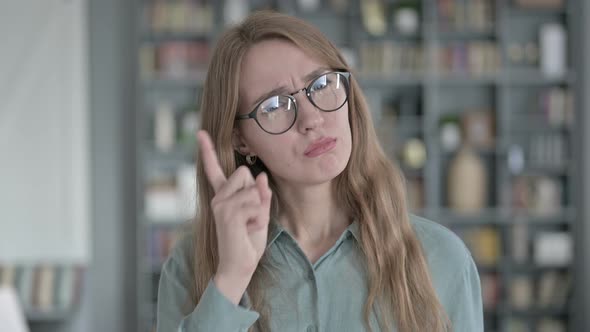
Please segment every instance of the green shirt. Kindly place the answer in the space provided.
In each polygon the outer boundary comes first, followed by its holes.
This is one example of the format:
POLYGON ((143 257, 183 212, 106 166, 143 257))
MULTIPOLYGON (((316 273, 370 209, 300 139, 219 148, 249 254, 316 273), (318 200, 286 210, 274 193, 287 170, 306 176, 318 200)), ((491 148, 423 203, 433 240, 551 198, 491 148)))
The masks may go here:
MULTIPOLYGON (((269 228, 269 240, 266 251, 280 264, 280 284, 269 290, 267 297, 272 311, 270 324, 272 331, 364 331, 363 308, 367 294, 367 273, 362 262, 362 254, 355 242, 359 241, 358 224, 354 221, 329 250, 312 265, 292 236, 283 228, 278 225, 269 228)), ((159 286, 157 310, 157 332, 245 331, 255 323, 260 314, 248 308, 247 295, 243 298, 239 305, 235 305, 225 298, 211 281, 194 310, 187 315, 183 314, 189 295, 191 273, 186 262, 188 257, 193 254, 192 240, 188 237, 178 244, 164 264, 159 286)), ((410 220, 424 250, 435 289, 439 299, 451 321, 454 331, 483 331, 483 315, 479 275, 472 257, 463 242, 451 231, 431 221, 412 215, 410 220)), ((374 314, 370 318, 373 331, 380 331, 374 314)))

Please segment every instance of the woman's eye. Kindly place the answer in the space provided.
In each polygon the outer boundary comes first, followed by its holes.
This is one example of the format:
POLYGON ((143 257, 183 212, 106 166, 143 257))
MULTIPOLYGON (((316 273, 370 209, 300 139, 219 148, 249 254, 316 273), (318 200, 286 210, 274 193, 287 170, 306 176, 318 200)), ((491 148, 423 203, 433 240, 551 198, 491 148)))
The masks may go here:
POLYGON ((277 106, 270 106, 272 107, 267 107, 264 109, 264 113, 270 113, 274 112, 280 108, 277 106))
POLYGON ((324 76, 317 80, 316 80, 312 86, 311 90, 314 91, 315 91, 321 90, 327 87, 331 82, 332 81, 328 80, 326 76, 324 76))

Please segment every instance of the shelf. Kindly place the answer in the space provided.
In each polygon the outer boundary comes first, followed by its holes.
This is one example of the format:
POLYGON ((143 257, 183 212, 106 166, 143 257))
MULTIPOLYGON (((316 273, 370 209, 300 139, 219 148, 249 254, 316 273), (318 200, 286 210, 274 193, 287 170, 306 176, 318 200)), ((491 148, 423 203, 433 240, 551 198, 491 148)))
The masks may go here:
POLYGON ((359 82, 363 87, 370 88, 386 88, 396 86, 404 86, 421 85, 429 83, 443 85, 456 85, 460 86, 469 85, 498 85, 502 84, 507 85, 514 85, 537 86, 563 84, 572 84, 575 79, 575 74, 567 74, 563 76, 551 77, 537 71, 529 70, 516 70, 513 72, 482 74, 456 73, 448 73, 441 70, 435 74, 423 75, 401 73, 382 76, 376 76, 364 75, 359 78, 359 82))
POLYGON ((487 208, 482 211, 471 213, 464 213, 456 212, 450 209, 441 209, 428 211, 424 211, 426 217, 431 219, 444 225, 455 226, 474 226, 497 225, 512 225, 518 222, 525 222, 531 225, 560 225, 572 223, 574 217, 572 208, 567 208, 557 214, 551 215, 536 215, 525 213, 519 214, 513 211, 505 209, 487 208))
POLYGON ((517 174, 512 174, 519 176, 544 176, 548 175, 557 176, 570 176, 572 168, 571 164, 563 164, 565 165, 545 166, 529 166, 517 174))
POLYGON ((180 227, 189 226, 192 221, 188 218, 161 218, 153 219, 155 218, 144 217, 145 225, 149 227, 160 228, 175 228, 180 227))
POLYGON ((573 207, 565 207, 560 211, 551 215, 536 214, 532 214, 526 211, 513 211, 510 223, 525 222, 531 224, 545 224, 549 225, 554 224, 568 224, 573 222, 576 217, 575 210, 573 207))
POLYGON ((572 126, 566 125, 551 125, 546 122, 549 121, 544 119, 542 120, 536 120, 526 122, 529 124, 527 127, 515 129, 510 127, 507 131, 507 136, 528 136, 532 134, 538 134, 542 133, 544 134, 548 133, 555 134, 561 134, 565 135, 570 134, 573 129, 572 126))
POLYGON ((406 167, 401 167, 401 169, 403 173, 406 178, 414 179, 419 178, 423 178, 424 174, 424 170, 422 168, 418 169, 413 169, 406 167))
POLYGON ((501 268, 501 264, 489 265, 491 264, 477 264, 477 269, 480 275, 483 274, 495 274, 499 273, 501 268))
POLYGON ((364 33, 363 37, 364 37, 366 41, 374 42, 377 41, 392 41, 399 44, 417 44, 422 43, 424 39, 423 35, 419 32, 415 34, 403 34, 396 31, 388 31, 383 35, 379 36, 375 36, 368 33, 364 33))
MULTIPOLYGON (((496 148, 488 148, 478 147, 473 149, 473 151, 477 154, 482 157, 490 157, 503 155, 505 153, 502 149, 496 148)), ((452 151, 444 150, 443 150, 441 146, 441 157, 445 159, 449 159, 455 157, 458 152, 459 154, 460 148, 452 151)))
POLYGON ((202 41, 208 42, 211 38, 211 36, 202 33, 194 32, 152 32, 142 36, 142 41, 146 43, 178 42, 177 41, 183 42, 202 41))
POLYGON ((192 78, 147 78, 141 80, 141 84, 144 88, 149 89, 168 89, 187 88, 194 89, 202 87, 204 83, 205 77, 194 77, 192 78))
POLYGON ((439 72, 436 77, 432 77, 430 80, 431 83, 445 85, 491 85, 498 84, 501 80, 501 75, 496 73, 494 74, 480 74, 458 73, 453 73, 439 72))
POLYGON ((484 309, 484 314, 490 315, 509 316, 528 316, 532 317, 553 316, 563 316, 568 315, 567 308, 556 307, 538 308, 533 306, 529 308, 516 308, 510 305, 501 303, 494 308, 488 308, 484 309))
POLYGON ((534 8, 520 7, 516 5, 506 9, 502 14, 512 16, 547 16, 566 15, 570 15, 571 11, 565 6, 550 8, 552 7, 542 8, 544 7, 534 8))
POLYGON ((501 217, 508 213, 506 212, 502 212, 493 208, 487 208, 481 211, 470 213, 460 213, 447 208, 434 210, 428 213, 429 218, 444 225, 455 226, 475 226, 503 224, 504 219, 501 217))
POLYGON ((320 5, 318 9, 312 10, 307 10, 299 7, 299 6, 295 9, 296 15, 301 17, 305 19, 306 18, 310 19, 311 18, 325 18, 323 17, 333 18, 335 17, 343 19, 359 18, 361 15, 356 15, 347 8, 341 11, 337 11, 329 7, 324 6, 320 5))
POLYGON ((507 85, 522 85, 537 86, 561 84, 571 84, 575 82, 575 74, 570 71, 563 75, 555 76, 549 76, 538 70, 528 69, 507 69, 503 77, 503 83, 507 85))
POLYGON ((399 73, 385 76, 359 75, 358 81, 361 86, 367 88, 387 88, 399 86, 404 86, 421 85, 425 83, 423 76, 418 74, 399 73))
POLYGON ((437 32, 437 36, 443 41, 468 40, 493 39, 497 38, 496 31, 492 29, 488 30, 483 30, 477 31, 473 30, 455 31, 445 31, 437 32))
POLYGON ((417 117, 403 116, 401 117, 395 117, 393 131, 394 129, 398 137, 398 142, 404 141, 402 137, 406 138, 418 136, 422 136, 423 128, 423 123, 422 117, 417 117))
POLYGON ((566 271, 571 268, 568 266, 546 266, 538 265, 534 263, 518 263, 512 262, 510 263, 506 263, 506 268, 510 269, 512 273, 523 274, 523 273, 527 274, 536 274, 554 271, 566 271))
POLYGON ((25 310, 25 316, 28 322, 61 322, 66 321, 73 317, 74 313, 74 310, 66 310, 66 309, 46 311, 42 311, 35 309, 31 309, 29 310, 25 310))
POLYGON ((179 143, 168 151, 161 151, 155 148, 153 144, 149 144, 149 141, 147 145, 144 149, 144 159, 149 162, 150 161, 169 163, 171 162, 176 163, 188 163, 193 161, 196 153, 196 146, 190 145, 184 145, 179 143))
POLYGON ((567 308, 549 308, 537 308, 521 309, 511 308, 505 309, 503 313, 504 315, 517 316, 535 317, 558 316, 565 316, 569 315, 567 308))
POLYGON ((570 270, 570 266, 561 266, 539 265, 533 262, 529 262, 521 263, 512 261, 508 258, 500 258, 498 263, 494 264, 486 264, 476 263, 479 274, 501 274, 509 270, 513 274, 530 274, 537 275, 541 273, 557 271, 562 272, 570 270))

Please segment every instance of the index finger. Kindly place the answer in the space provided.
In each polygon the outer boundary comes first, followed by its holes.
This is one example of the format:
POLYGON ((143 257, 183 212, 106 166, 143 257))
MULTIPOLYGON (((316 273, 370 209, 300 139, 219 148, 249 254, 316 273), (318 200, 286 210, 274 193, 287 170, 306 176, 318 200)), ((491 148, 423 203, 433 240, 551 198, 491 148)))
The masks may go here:
POLYGON ((207 177, 216 194, 221 187, 227 180, 219 163, 217 155, 211 139, 208 133, 204 130, 200 130, 197 134, 198 140, 200 147, 201 153, 203 160, 204 169, 207 177))

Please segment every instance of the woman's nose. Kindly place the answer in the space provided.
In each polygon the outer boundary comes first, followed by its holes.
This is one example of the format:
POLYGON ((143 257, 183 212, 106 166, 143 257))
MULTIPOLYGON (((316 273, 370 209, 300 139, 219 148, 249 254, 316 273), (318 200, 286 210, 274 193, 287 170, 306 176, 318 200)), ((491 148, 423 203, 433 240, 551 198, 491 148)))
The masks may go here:
POLYGON ((298 121, 297 125, 300 132, 305 133, 310 130, 314 129, 323 125, 324 121, 324 113, 311 103, 304 91, 297 96, 298 117, 298 121))

